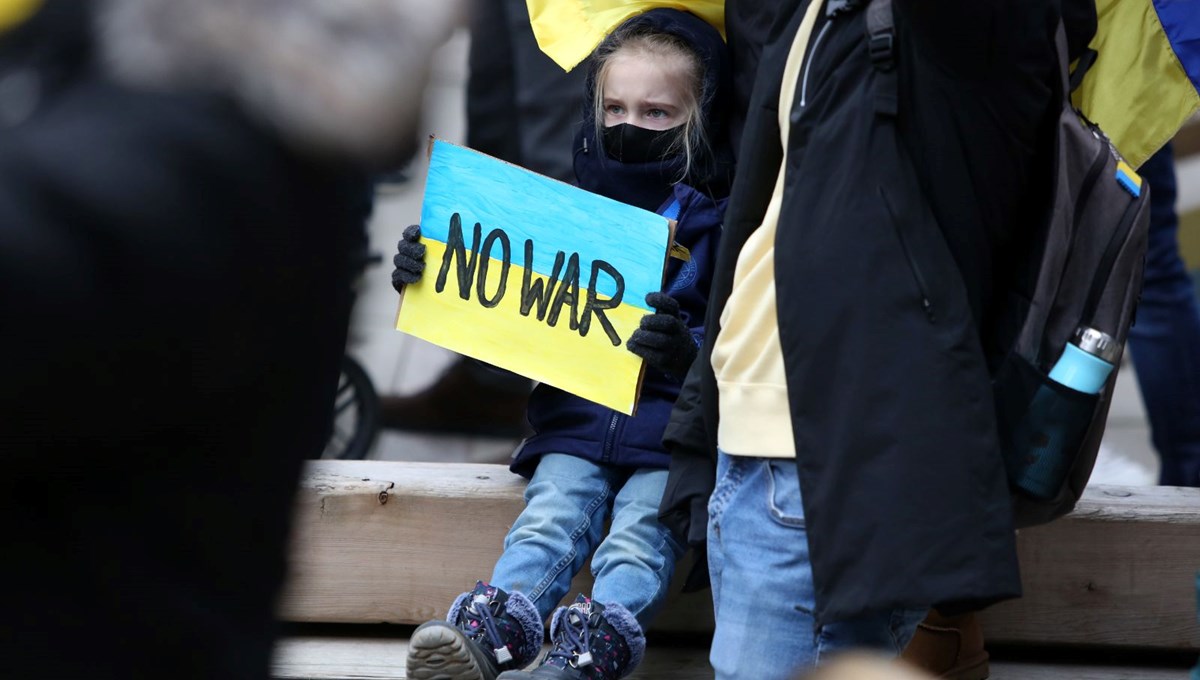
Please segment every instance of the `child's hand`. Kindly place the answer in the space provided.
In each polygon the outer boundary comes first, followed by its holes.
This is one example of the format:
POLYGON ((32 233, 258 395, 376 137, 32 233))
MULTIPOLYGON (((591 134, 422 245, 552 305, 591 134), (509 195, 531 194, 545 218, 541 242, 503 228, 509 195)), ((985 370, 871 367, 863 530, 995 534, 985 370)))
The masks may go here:
POLYGON ((402 237, 398 244, 397 251, 393 259, 395 269, 392 274, 392 284, 397 292, 401 292, 404 285, 413 284, 419 281, 425 266, 424 260, 426 248, 424 244, 419 243, 420 233, 420 225, 410 225, 404 231, 402 237))
POLYGON ((652 366, 680 380, 686 375, 698 352, 698 348, 689 329, 679 315, 679 303, 666 293, 656 292, 647 295, 646 300, 658 313, 645 315, 642 319, 638 330, 633 333, 626 344, 629 351, 642 358, 652 366))

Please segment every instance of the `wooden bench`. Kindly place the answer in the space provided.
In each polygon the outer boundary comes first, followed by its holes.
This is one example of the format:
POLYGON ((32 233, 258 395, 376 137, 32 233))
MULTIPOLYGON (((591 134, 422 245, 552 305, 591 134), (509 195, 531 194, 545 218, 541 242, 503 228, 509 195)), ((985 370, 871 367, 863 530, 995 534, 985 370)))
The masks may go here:
MULTIPOLYGON (((499 465, 445 464, 362 461, 317 461, 310 464, 300 486, 290 564, 291 578, 281 602, 281 618, 292 622, 413 624, 442 616, 455 595, 472 587, 476 579, 488 577, 509 526, 522 508, 523 481, 499 465)), ((989 609, 983 617, 986 638, 993 643, 1080 645, 1195 650, 1200 646, 1196 609, 1196 575, 1200 565, 1200 489, 1102 486, 1089 489, 1073 514, 1047 526, 1021 531, 1018 542, 1026 596, 989 609)), ((673 631, 712 630, 711 605, 707 594, 675 595, 653 629, 673 631)), ((575 588, 587 592, 589 577, 576 580, 575 588)))

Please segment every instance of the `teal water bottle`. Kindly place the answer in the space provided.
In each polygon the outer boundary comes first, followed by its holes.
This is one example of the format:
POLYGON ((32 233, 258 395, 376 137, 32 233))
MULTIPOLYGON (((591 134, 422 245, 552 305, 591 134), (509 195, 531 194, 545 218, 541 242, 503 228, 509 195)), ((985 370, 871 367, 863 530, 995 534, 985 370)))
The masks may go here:
POLYGON ((1098 394, 1112 372, 1119 349, 1117 341, 1107 334, 1092 328, 1080 327, 1076 332, 1072 342, 1068 343, 1062 355, 1049 374, 1050 379, 1075 390, 1089 394, 1098 394))
POLYGON ((1030 405, 1021 433, 1025 448, 1018 464, 1010 467, 1010 482, 1019 489, 1036 498, 1054 499, 1062 486, 1091 423, 1095 402, 1091 396, 1099 393, 1113 370, 1120 347, 1114 338, 1096 329, 1080 327, 1048 375, 1050 379, 1081 394, 1066 394, 1044 385, 1038 389, 1030 405))

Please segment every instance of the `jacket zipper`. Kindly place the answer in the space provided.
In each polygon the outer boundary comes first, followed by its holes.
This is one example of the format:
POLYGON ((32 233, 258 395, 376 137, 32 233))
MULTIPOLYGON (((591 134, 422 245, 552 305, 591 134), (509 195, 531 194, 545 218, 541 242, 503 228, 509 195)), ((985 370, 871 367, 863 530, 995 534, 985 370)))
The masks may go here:
POLYGON ((602 462, 609 462, 611 461, 616 438, 615 435, 619 422, 620 414, 612 410, 609 426, 606 434, 602 451, 602 462))
POLYGON ((934 310, 928 292, 928 288, 921 270, 904 237, 897 217, 882 187, 878 187, 878 192, 887 212, 890 218, 903 254, 908 263, 909 268, 921 298, 921 306, 931 323, 936 321, 934 310))
POLYGON ((806 60, 804 74, 802 79, 802 83, 800 107, 805 108, 807 100, 807 92, 809 77, 813 62, 822 41, 833 22, 831 17, 824 25, 815 40, 806 60))

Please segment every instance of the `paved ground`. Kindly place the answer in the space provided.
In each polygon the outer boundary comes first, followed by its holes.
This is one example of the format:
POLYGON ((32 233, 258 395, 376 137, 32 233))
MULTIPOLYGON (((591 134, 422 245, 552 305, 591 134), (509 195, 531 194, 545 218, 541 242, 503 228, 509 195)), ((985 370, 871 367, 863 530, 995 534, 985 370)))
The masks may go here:
MULTIPOLYGON (((391 252, 404 226, 418 221, 426 166, 422 156, 407 170, 411 180, 396 192, 381 196, 371 228, 372 247, 385 255, 385 263, 368 271, 363 281, 353 323, 350 351, 364 363, 381 393, 414 393, 432 382, 451 360, 451 353, 393 330, 397 299, 389 284, 391 252)), ((1123 367, 1102 453, 1092 481, 1113 484, 1153 484, 1157 474, 1157 462, 1150 445, 1142 405, 1131 366, 1123 367)), ((442 50, 426 100, 423 133, 462 143, 464 133, 464 94, 467 35, 460 31, 442 50)), ((379 439, 370 457, 382 459, 500 462, 506 459, 516 442, 507 440, 407 435, 385 432, 379 439)), ((1181 208, 1190 209, 1200 208, 1200 156, 1179 167, 1182 191, 1181 208)))

